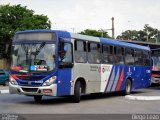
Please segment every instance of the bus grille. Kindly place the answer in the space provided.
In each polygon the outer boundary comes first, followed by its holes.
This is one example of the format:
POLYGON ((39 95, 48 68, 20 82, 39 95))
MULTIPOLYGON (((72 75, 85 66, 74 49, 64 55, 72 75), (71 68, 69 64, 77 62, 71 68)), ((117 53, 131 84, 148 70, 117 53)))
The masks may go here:
POLYGON ((38 88, 23 88, 21 89, 25 92, 37 92, 38 88))
POLYGON ((42 86, 42 83, 36 83, 28 84, 28 82, 20 82, 19 84, 20 86, 24 86, 37 87, 42 86))

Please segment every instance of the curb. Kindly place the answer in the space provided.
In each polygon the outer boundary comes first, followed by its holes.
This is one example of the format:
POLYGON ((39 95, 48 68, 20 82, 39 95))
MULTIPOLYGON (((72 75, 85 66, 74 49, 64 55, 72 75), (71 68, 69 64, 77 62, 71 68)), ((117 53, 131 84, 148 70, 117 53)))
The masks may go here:
POLYGON ((0 90, 0 94, 8 94, 9 92, 9 90, 0 90))
POLYGON ((144 100, 142 101, 146 100, 144 101, 156 100, 160 100, 160 96, 136 96, 126 95, 125 98, 131 100, 144 100))

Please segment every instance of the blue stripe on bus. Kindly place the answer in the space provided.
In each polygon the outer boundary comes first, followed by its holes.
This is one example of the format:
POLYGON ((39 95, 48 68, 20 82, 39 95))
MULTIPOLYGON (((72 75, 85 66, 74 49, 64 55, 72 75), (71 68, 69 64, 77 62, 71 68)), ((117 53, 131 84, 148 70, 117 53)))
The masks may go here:
POLYGON ((108 80, 108 82, 105 89, 105 92, 109 92, 109 85, 112 83, 110 83, 114 76, 115 66, 113 66, 111 71, 110 76, 108 80))
POLYGON ((118 70, 116 75, 115 78, 111 91, 115 91, 116 89, 117 84, 120 76, 120 70, 121 72, 120 67, 118 67, 118 70))
POLYGON ((113 86, 116 78, 117 72, 118 71, 118 66, 117 65, 115 65, 115 69, 114 69, 114 75, 113 75, 114 78, 111 80, 112 82, 110 83, 111 85, 109 89, 109 92, 111 92, 113 86), (113 80, 113 81, 112 80, 113 80))

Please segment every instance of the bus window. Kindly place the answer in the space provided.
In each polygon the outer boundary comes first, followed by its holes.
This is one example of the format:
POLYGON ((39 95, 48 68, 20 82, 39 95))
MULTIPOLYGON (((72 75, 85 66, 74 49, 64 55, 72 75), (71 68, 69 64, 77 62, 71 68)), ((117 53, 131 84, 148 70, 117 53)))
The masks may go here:
POLYGON ((86 48, 86 42, 85 41, 81 41, 75 40, 74 45, 75 52, 74 53, 75 62, 80 63, 86 63, 87 61, 86 48))
POLYGON ((88 62, 91 63, 96 64, 101 63, 101 49, 100 44, 94 43, 88 43, 88 62))
POLYGON ((134 49, 126 48, 125 51, 125 64, 132 65, 134 65, 134 49))
POLYGON ((136 50, 135 53, 135 61, 136 65, 143 65, 143 61, 142 52, 141 50, 136 50))
POLYGON ((147 51, 143 51, 143 62, 145 66, 150 66, 150 53, 147 51))
POLYGON ((103 45, 102 48, 102 62, 105 63, 114 63, 113 50, 113 46, 107 45, 103 45))
POLYGON ((59 63, 62 68, 62 64, 63 66, 64 67, 72 67, 73 63, 72 65, 73 61, 72 54, 72 44, 70 43, 61 41, 59 45, 59 52, 58 50, 59 56, 59 63))
POLYGON ((123 58, 124 52, 124 48, 122 47, 115 46, 114 48, 115 62, 115 63, 120 64, 124 64, 124 56, 123 58))

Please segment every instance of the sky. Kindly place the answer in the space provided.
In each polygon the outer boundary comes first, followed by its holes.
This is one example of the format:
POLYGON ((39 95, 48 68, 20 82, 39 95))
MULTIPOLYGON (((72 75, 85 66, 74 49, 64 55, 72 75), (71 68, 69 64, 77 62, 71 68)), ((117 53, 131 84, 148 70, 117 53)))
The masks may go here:
MULTIPOLYGON (((13 5, 20 4, 23 6, 27 6, 28 9, 31 9, 35 11, 35 14, 40 14, 47 15, 50 20, 51 20, 52 24, 52 29, 66 30, 70 32, 78 32, 82 31, 86 29, 93 29, 97 30, 104 29, 111 29, 111 18, 114 17, 115 19, 115 36, 119 35, 126 30, 130 29, 131 30, 141 30, 143 29, 145 24, 149 24, 150 26, 155 28, 160 29, 160 0, 0 0, 0 5, 8 4, 13 5)), ((109 34, 110 36, 111 34, 111 30, 107 30, 109 34)))

